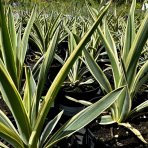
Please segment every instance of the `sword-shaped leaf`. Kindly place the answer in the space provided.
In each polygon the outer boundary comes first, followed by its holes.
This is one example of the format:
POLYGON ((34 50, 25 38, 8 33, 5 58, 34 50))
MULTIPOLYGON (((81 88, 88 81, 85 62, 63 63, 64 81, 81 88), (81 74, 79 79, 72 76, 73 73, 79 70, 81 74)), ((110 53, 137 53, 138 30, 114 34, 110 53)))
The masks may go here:
POLYGON ((51 146, 60 140, 71 135, 82 128, 86 125, 92 121, 97 117, 104 111, 111 106, 114 102, 116 100, 120 97, 121 94, 125 92, 125 89, 122 87, 121 87, 109 93, 101 99, 93 104, 89 106, 80 112, 78 113, 74 116, 58 130, 51 138, 45 146, 45 147, 49 147, 51 146))
POLYGON ((13 147, 24 148, 24 147, 23 143, 21 139, 14 131, 9 128, 4 124, 1 122, 0 123, 0 137, 1 137, 11 144, 13 147))
POLYGON ((35 144, 36 138, 37 140, 39 136, 45 120, 47 114, 50 108, 50 107, 54 100, 60 88, 60 87, 65 79, 70 69, 81 52, 82 50, 88 42, 91 36, 94 32, 98 26, 98 25, 106 12, 107 11, 110 4, 108 4, 100 13, 97 20, 96 21, 86 34, 84 36, 79 43, 63 66, 60 71, 57 75, 52 84, 46 95, 43 103, 39 113, 35 127, 32 133, 33 135, 33 139, 31 145, 34 146, 35 144))
POLYGON ((22 139, 23 139, 26 144, 28 140, 30 135, 31 130, 25 108, 24 108, 21 96, 18 91, 14 83, 5 67, 2 61, 0 59, 0 88, 2 95, 3 98, 9 108, 11 112, 12 113, 17 125, 19 131, 22 139))
POLYGON ((89 69, 91 73, 95 78, 102 88, 108 93, 112 90, 111 86, 107 78, 100 67, 99 66, 96 62, 91 56, 87 50, 86 49, 84 50, 83 51, 85 58, 87 66, 89 69))

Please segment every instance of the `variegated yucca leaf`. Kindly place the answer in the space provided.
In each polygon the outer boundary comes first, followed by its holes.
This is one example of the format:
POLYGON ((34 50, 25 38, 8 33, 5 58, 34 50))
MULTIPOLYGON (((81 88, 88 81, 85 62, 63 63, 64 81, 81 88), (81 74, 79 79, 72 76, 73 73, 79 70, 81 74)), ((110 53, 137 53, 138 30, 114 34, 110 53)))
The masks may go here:
POLYGON ((101 99, 78 113, 74 116, 61 127, 48 141, 45 147, 50 147, 63 138, 71 135, 76 131, 80 129, 92 121, 97 117, 105 110, 116 100, 117 100, 123 92, 124 94, 125 88, 122 87, 109 93, 101 99))
POLYGON ((42 106, 39 112, 37 119, 36 124, 32 132, 30 143, 31 146, 35 146, 36 145, 36 141, 38 138, 40 134, 41 130, 43 126, 43 121, 44 121, 47 114, 53 101, 55 98, 60 88, 60 87, 68 73, 73 64, 89 40, 92 34, 93 34, 101 20, 107 10, 109 6, 109 4, 108 4, 99 15, 97 20, 80 41, 76 48, 75 48, 73 52, 67 60, 64 65, 59 72, 53 82, 46 95, 42 106))
POLYGON ((130 50, 132 44, 135 37, 135 25, 134 20, 135 22, 134 18, 134 14, 136 3, 136 1, 134 0, 131 7, 130 11, 128 15, 128 20, 127 22, 125 36, 124 41, 124 45, 122 53, 122 58, 125 64, 126 60, 126 59, 130 50))
MULTIPOLYGON (((130 115, 134 115, 135 110, 136 112, 140 111, 140 108, 143 109, 147 107, 148 107, 147 102, 142 103, 139 107, 138 106, 139 110, 135 109, 131 112, 132 105, 135 95, 141 86, 148 81, 148 74, 147 76, 148 70, 148 62, 146 61, 139 69, 138 64, 138 63, 141 53, 148 38, 147 33, 148 35, 148 14, 146 14, 137 32, 135 32, 134 11, 135 13, 136 0, 134 0, 131 6, 131 8, 128 17, 125 34, 123 33, 125 37, 124 41, 124 45, 122 49, 122 50, 117 49, 117 45, 108 26, 107 21, 103 21, 104 25, 104 29, 102 32, 101 27, 98 27, 98 31, 100 38, 104 45, 110 60, 111 67, 113 75, 112 76, 114 80, 114 87, 117 88, 126 85, 126 91, 121 95, 119 99, 115 101, 113 105, 110 108, 112 115, 113 120, 117 122, 121 123, 127 120, 130 116, 130 115)), ((109 88, 110 83, 105 83, 107 82, 104 73, 103 75, 103 70, 97 65, 93 58, 89 55, 90 53, 85 51, 85 56, 88 67, 90 71, 94 77, 106 91, 108 86, 109 88)), ((95 21, 97 16, 95 12, 89 6, 88 9, 91 15, 93 20, 95 21)), ((111 121, 109 116, 105 118, 104 123, 105 125, 105 121, 106 119, 106 124, 111 121)), ((143 137, 142 139, 140 135, 138 138, 143 141, 143 137)))
POLYGON ((48 18, 43 17, 42 19, 42 17, 38 17, 38 20, 35 21, 31 34, 31 39, 34 44, 36 44, 40 52, 43 54, 47 51, 50 41, 56 30, 59 25, 61 16, 60 13, 54 20, 54 15, 52 14, 50 19, 48 18))
POLYGON ((102 88, 103 89, 108 93, 112 90, 112 88, 107 78, 99 66, 93 58, 92 56, 91 58, 91 56, 86 49, 84 50, 83 51, 86 61, 86 63, 90 71, 95 78, 98 82, 102 88))
POLYGON ((1 136, 8 141, 9 141, 10 144, 15 147, 20 147, 24 148, 23 142, 21 138, 13 131, 4 124, 0 122, 0 129, 1 127, 0 134, 1 136))
POLYGON ((0 4, 0 12, 1 26, 2 34, 1 38, 2 46, 2 56, 4 63, 8 70, 14 82, 18 89, 21 85, 21 80, 24 63, 25 58, 27 50, 29 34, 30 34, 31 28, 35 19, 36 15, 36 8, 33 9, 30 19, 29 19, 23 35, 22 37, 21 33, 21 29, 20 28, 17 34, 17 29, 15 28, 15 24, 13 14, 12 16, 11 8, 9 8, 8 15, 8 25, 7 22, 7 14, 4 13, 4 9, 1 3, 0 4), (8 50, 5 50, 6 49, 8 50))
POLYGON ((26 111, 23 104, 21 96, 18 91, 6 68, 1 60, 0 61, 0 73, 1 77, 0 82, 0 90, 2 94, 2 96, 4 100, 9 108, 16 122, 18 130, 19 130, 20 136, 24 141, 22 142, 27 143, 28 139, 29 140, 31 129, 28 118, 26 112, 26 111), (13 93, 13 98, 12 96, 13 93))
POLYGON ((4 62, 14 82, 17 87, 18 82, 17 81, 17 75, 16 77, 17 72, 15 60, 17 60, 14 57, 14 52, 15 48, 14 50, 15 42, 12 46, 12 41, 16 42, 16 41, 11 39, 12 35, 13 33, 14 35, 14 28, 13 28, 14 26, 11 11, 8 12, 11 13, 7 16, 9 16, 9 22, 10 22, 10 18, 12 20, 11 24, 9 23, 9 24, 12 29, 9 34, 8 26, 7 25, 6 18, 4 12, 4 7, 3 9, 1 2, 0 5, 0 16, 1 24, 0 22, 1 32, 1 37, 2 49, 1 47, 2 57, 4 62), (12 66, 9 65, 13 64, 12 65, 12 66), (6 49, 8 50, 5 50, 6 49))
POLYGON ((25 68, 26 82, 25 81, 24 93, 23 100, 23 104, 26 110, 28 118, 29 119, 31 124, 32 124, 32 118, 34 118, 30 115, 32 115, 33 102, 34 102, 33 98, 35 95, 37 88, 36 83, 33 77, 31 70, 29 68, 25 68))
MULTIPOLYGON (((19 92, 15 83, 11 76, 10 72, 5 65, 4 61, 0 60, 0 90, 3 98, 10 110, 14 118, 17 127, 14 127, 9 119, 1 112, 0 125, 0 136, 14 147, 26 148, 45 147, 51 147, 60 140, 71 135, 72 134, 89 123, 98 116, 112 104, 126 89, 122 87, 115 90, 106 95, 105 97, 90 106, 84 110, 77 114, 60 128, 56 133, 51 136, 50 135, 60 118, 61 118, 62 112, 57 115, 54 119, 50 121, 44 129, 43 128, 44 122, 45 124, 45 119, 58 92, 60 88, 70 69, 90 39, 90 38, 95 31, 110 5, 109 3, 100 13, 96 21, 83 37, 77 45, 68 59, 56 77, 48 91, 41 105, 39 100, 41 97, 41 91, 43 87, 47 73, 47 71, 50 66, 54 53, 54 49, 56 46, 59 31, 57 28, 50 42, 48 49, 43 58, 43 62, 42 62, 38 81, 36 86, 36 84, 31 71, 28 67, 25 71, 26 81, 24 87, 24 94, 23 98, 19 92), (88 116, 91 114, 93 116, 88 116), (39 96, 35 95, 39 94, 39 96), (81 119, 84 118, 84 120, 81 119)), ((21 52, 19 54, 23 64, 23 56, 21 52)), ((26 43, 24 43, 23 47, 26 48, 26 43)), ((0 2, 1 7, 3 7, 1 1, 0 2)), ((24 38, 28 38, 26 34, 24 38)), ((5 147, 5 145, 0 144, 0 145, 5 147)), ((32 28, 26 27, 30 30, 32 28)), ((26 51, 23 51, 25 55, 26 51)))

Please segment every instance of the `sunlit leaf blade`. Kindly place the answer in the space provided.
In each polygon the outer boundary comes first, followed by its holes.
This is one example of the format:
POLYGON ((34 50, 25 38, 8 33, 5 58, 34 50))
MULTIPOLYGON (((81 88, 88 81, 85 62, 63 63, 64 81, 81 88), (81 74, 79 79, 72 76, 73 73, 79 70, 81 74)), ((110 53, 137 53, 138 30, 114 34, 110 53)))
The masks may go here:
POLYGON ((36 102, 36 110, 38 113, 39 102, 43 89, 45 81, 46 81, 47 74, 49 70, 49 68, 53 60, 54 54, 55 54, 55 50, 57 46, 59 33, 59 29, 58 27, 53 37, 47 50, 45 54, 45 56, 42 64, 41 67, 40 71, 39 76, 37 87, 36 102))
POLYGON ((33 26, 34 31, 35 29, 35 33, 31 33, 31 36, 33 40, 36 44, 42 53, 44 52, 44 45, 45 47, 44 42, 44 38, 43 29, 40 22, 39 21, 38 19, 37 22, 36 20, 33 26))
POLYGON ((59 120, 60 120, 63 113, 63 111, 61 111, 58 115, 47 124, 43 132, 42 133, 40 140, 40 147, 42 148, 44 143, 46 142, 53 130, 57 124, 59 120))
MULTIPOLYGON (((75 82, 76 82, 78 78, 78 74, 79 64, 79 60, 81 59, 78 58, 73 65, 70 71, 71 73, 71 77, 68 77, 73 79, 70 81, 75 82)), ((70 55, 75 48, 76 48, 77 44, 79 41, 77 43, 77 39, 75 38, 78 37, 74 35, 73 32, 70 32, 69 43, 68 41, 69 47, 69 49, 70 55)))
POLYGON ((116 60, 118 61, 118 55, 116 47, 115 42, 109 30, 106 20, 105 19, 104 26, 104 33, 106 40, 107 38, 108 43, 110 46, 110 48, 113 52, 116 60))
POLYGON ((31 131, 27 115, 22 102, 22 99, 18 91, 6 69, 4 65, 0 59, 0 88, 2 95, 3 98, 12 113, 15 120, 21 136, 25 143, 27 143, 27 141, 29 138, 30 133, 31 131))
POLYGON ((64 60, 57 54, 55 52, 54 58, 63 65, 64 64, 64 60))
POLYGON ((16 68, 16 66, 14 56, 14 52, 13 45, 12 45, 10 36, 7 25, 6 21, 6 17, 4 13, 4 10, 3 5, 0 0, 0 17, 1 23, 2 43, 2 52, 3 60, 13 80, 16 86, 17 86, 16 68))
POLYGON ((30 39, 33 43, 34 41, 41 53, 43 53, 43 47, 40 40, 39 39, 36 34, 35 34, 31 32, 30 34, 31 38, 30 39))
POLYGON ((43 121, 45 121, 45 119, 50 107, 56 96, 59 90, 61 85, 66 77, 70 69, 80 53, 81 53, 82 49, 84 49, 85 46, 96 29, 102 18, 110 5, 109 3, 100 13, 97 20, 96 21, 90 29, 84 36, 79 43, 64 65, 61 69, 59 73, 57 75, 52 84, 45 97, 44 104, 43 104, 39 114, 37 120, 34 130, 36 133, 35 132, 32 142, 31 146, 32 145, 34 145, 37 138, 38 137, 39 137, 41 130, 43 126, 43 121))
MULTIPOLYGON (((51 22, 49 26, 48 25, 47 23, 48 28, 49 28, 46 33, 45 42, 45 46, 46 44, 45 49, 49 48, 48 47, 49 43, 49 41, 55 33, 57 28, 58 28, 58 27, 60 23, 61 14, 58 14, 58 15, 53 22, 51 22)), ((52 17, 54 18, 54 14, 52 17)), ((45 21, 47 22, 46 19, 45 21)))
POLYGON ((10 148, 4 144, 5 143, 0 142, 0 147, 3 148, 10 148))
MULTIPOLYGON (((98 31, 100 38, 102 41, 108 54, 112 67, 114 82, 115 88, 117 88, 120 78, 121 73, 120 72, 119 62, 117 54, 115 50, 115 46, 113 40, 113 38, 112 38, 110 33, 108 29, 106 28, 107 30, 105 31, 105 35, 101 29, 101 27, 98 27, 98 31), (107 35, 107 39, 106 37, 107 35), (113 46, 113 50, 112 48, 113 46)), ((90 7, 88 7, 88 9, 90 13, 93 20, 94 21, 95 21, 97 16, 96 15, 90 7)), ((104 23, 106 23, 105 21, 104 23)))
POLYGON ((133 97, 135 93, 138 92, 139 88, 145 83, 148 81, 148 61, 146 62, 145 63, 142 67, 141 67, 136 76, 134 80, 134 82, 131 88, 131 92, 130 92, 133 97))
POLYGON ((13 49, 14 59, 16 63, 16 53, 17 41, 16 32, 14 18, 11 10, 9 7, 8 16, 8 25, 10 36, 11 41, 13 49))
POLYGON ((21 49, 20 51, 21 47, 21 43, 22 29, 22 25, 21 22, 18 28, 17 35, 17 41, 16 54, 16 62, 17 72, 17 76, 19 76, 21 72, 20 71, 20 57, 21 49))
POLYGON ((15 134, 19 134, 18 133, 16 130, 14 126, 7 116, 0 110, 0 122, 2 123, 9 128, 11 128, 11 130, 12 130, 17 133, 15 134))
POLYGON ((115 89, 118 85, 120 78, 121 72, 120 71, 119 62, 116 56, 114 55, 116 55, 111 48, 111 47, 107 39, 106 37, 105 39, 105 36, 101 30, 100 26, 98 29, 98 32, 102 41, 104 44, 106 50, 108 54, 112 67, 114 82, 115 87, 114 85, 115 89))
POLYGON ((127 26, 126 24, 127 28, 126 26, 126 32, 124 40, 124 42, 125 40, 124 45, 122 53, 123 52, 122 56, 123 54, 123 57, 122 57, 125 64, 126 60, 126 59, 130 50, 131 47, 134 39, 135 37, 135 31, 134 16, 135 8, 136 4, 136 0, 133 0, 132 4, 128 17, 127 26))
POLYGON ((99 66, 96 62, 91 56, 87 50, 83 50, 83 51, 85 58, 87 66, 89 69, 91 73, 94 77, 96 80, 104 90, 108 93, 112 90, 111 86, 107 78, 99 66))
POLYGON ((29 68, 25 68, 26 81, 25 85, 24 94, 23 100, 23 104, 26 110, 28 117, 28 119, 31 119, 31 111, 32 107, 33 99, 32 99, 36 91, 36 84, 31 71, 29 68))
POLYGON ((17 58, 20 58, 21 68, 22 66, 23 65, 27 50, 28 42, 29 35, 34 22, 36 17, 36 8, 35 6, 28 21, 27 25, 25 29, 25 31, 23 35, 22 41, 21 42, 20 57, 17 58))
POLYGON ((18 147, 23 148, 24 148, 22 141, 18 135, 13 131, 2 123, 0 121, 0 130, 1 128, 0 133, 0 137, 1 137, 11 144, 12 146, 16 147, 20 148, 18 147))
POLYGON ((105 110, 113 104, 115 100, 117 100, 120 96, 121 95, 125 92, 125 90, 122 86, 122 88, 117 89, 108 94, 101 99, 90 106, 89 106, 85 109, 80 112, 74 116, 57 131, 51 138, 48 142, 48 146, 45 147, 49 147, 61 139, 71 135, 72 134, 78 130, 82 128, 86 125, 92 121, 97 117, 105 110))
POLYGON ((148 100, 147 100, 145 101, 139 105, 134 108, 130 113, 129 116, 133 117, 137 115, 138 113, 139 112, 144 111, 142 110, 148 108, 148 100))
POLYGON ((88 101, 84 100, 79 100, 81 99, 78 100, 74 98, 69 96, 65 96, 66 98, 74 102, 79 103, 85 106, 90 106, 92 103, 88 101))
POLYGON ((118 121, 116 122, 124 122, 124 119, 125 121, 131 109, 131 102, 132 104, 131 99, 128 88, 127 86, 126 89, 125 93, 123 93, 117 101, 118 105, 117 103, 118 107, 119 113, 118 121))
POLYGON ((137 33, 135 36, 135 38, 132 45, 126 61, 127 71, 127 73, 129 86, 130 89, 131 85, 133 82, 134 77, 133 77, 137 68, 136 69, 137 63, 138 61, 141 53, 146 42, 148 38, 148 13, 147 13, 137 33))
POLYGON ((116 123, 115 119, 114 121, 111 115, 102 115, 104 116, 99 116, 101 117, 97 118, 97 122, 101 125, 106 125, 116 123))

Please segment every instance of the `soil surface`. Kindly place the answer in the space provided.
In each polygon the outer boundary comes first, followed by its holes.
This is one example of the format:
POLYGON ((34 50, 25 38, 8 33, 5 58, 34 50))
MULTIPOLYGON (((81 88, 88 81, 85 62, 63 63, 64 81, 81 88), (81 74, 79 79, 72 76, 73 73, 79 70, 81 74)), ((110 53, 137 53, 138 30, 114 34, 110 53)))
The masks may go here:
MULTIPOLYGON (((148 148, 148 145, 139 140, 133 133, 126 128, 122 126, 118 126, 117 124, 104 126, 98 124, 97 121, 98 120, 94 120, 88 127, 88 131, 87 131, 89 138, 88 142, 93 143, 94 147, 95 148, 99 146, 100 145, 102 145, 102 147, 111 148, 148 148)), ((146 141, 148 142, 148 113, 147 115, 143 115, 131 121, 130 124, 135 128, 140 131, 140 132, 146 141)), ((90 147, 87 145, 90 145, 89 143, 85 144, 89 147, 87 148, 93 148, 93 147, 90 146, 90 147)))
MULTIPOLYGON (((57 146, 59 148, 65 148, 69 147, 72 148, 76 147, 81 148, 106 148, 148 148, 148 145, 142 142, 130 131, 124 127, 123 126, 119 126, 116 124, 101 126, 103 125, 99 125, 97 119, 96 119, 86 127, 86 132, 75 134, 71 137, 60 142, 57 146), (63 146, 63 141, 66 144, 64 145, 63 146)), ((148 142, 148 112, 146 109, 145 114, 144 114, 135 118, 130 120, 129 123, 135 128, 140 131, 140 132, 146 141, 148 142)), ((10 112, 4 101, 3 101, 1 97, 0 98, 0 108, 9 118, 10 112)), ((4 142, 5 143, 1 138, 0 141, 4 142)), ((11 147, 10 145, 7 146, 11 147)))

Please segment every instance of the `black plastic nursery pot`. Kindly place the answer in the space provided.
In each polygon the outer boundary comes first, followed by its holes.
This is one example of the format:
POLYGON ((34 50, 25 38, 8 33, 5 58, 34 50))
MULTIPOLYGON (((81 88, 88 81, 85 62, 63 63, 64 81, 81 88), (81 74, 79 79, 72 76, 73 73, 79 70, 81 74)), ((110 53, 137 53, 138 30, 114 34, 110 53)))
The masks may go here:
POLYGON ((53 63, 55 64, 52 64, 49 70, 48 75, 48 79, 51 83, 52 82, 62 67, 62 65, 57 61, 55 59, 53 63))
POLYGON ((71 90, 73 89, 68 90, 63 88, 62 87, 58 94, 56 99, 55 106, 56 107, 60 109, 58 110, 64 110, 64 115, 65 115, 70 117, 74 115, 83 109, 84 109, 85 106, 84 105, 77 102, 72 101, 66 98, 66 96, 68 96, 78 100, 82 100, 89 101, 97 95, 98 95, 97 92, 99 91, 99 87, 95 88, 91 89, 93 90, 81 91, 78 92, 77 89, 75 89, 71 90))

